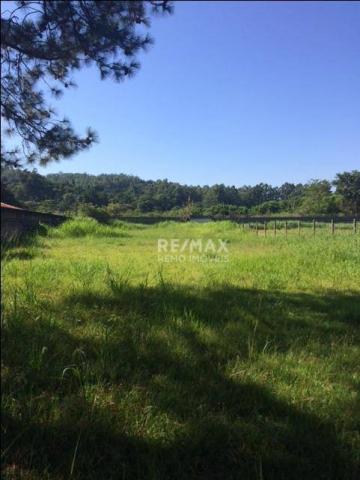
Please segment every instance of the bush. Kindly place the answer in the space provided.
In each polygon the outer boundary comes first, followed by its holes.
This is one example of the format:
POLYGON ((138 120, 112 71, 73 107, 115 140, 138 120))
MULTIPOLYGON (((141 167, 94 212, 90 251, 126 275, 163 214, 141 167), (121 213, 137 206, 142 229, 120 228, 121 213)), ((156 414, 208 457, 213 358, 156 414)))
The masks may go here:
POLYGON ((128 235, 125 233, 123 225, 112 225, 114 226, 100 224, 96 219, 84 217, 71 220, 64 223, 60 226, 49 230, 49 235, 53 237, 64 238, 76 238, 89 236, 98 237, 124 237, 128 235))
POLYGON ((109 212, 104 208, 100 207, 97 207, 91 204, 83 204, 80 208, 79 212, 81 216, 88 217, 96 220, 101 223, 108 223, 110 220, 111 216, 109 212))

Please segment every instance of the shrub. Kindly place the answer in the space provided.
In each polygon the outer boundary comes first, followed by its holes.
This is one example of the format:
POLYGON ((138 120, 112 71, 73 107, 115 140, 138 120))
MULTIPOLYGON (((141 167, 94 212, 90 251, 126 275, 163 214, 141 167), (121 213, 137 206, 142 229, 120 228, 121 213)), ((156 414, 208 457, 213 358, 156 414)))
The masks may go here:
POLYGON ((124 231, 123 226, 117 225, 109 226, 111 225, 104 225, 92 218, 83 217, 81 218, 73 219, 64 223, 60 226, 49 231, 50 236, 62 238, 76 238, 89 236, 98 237, 124 237, 128 235, 124 231))

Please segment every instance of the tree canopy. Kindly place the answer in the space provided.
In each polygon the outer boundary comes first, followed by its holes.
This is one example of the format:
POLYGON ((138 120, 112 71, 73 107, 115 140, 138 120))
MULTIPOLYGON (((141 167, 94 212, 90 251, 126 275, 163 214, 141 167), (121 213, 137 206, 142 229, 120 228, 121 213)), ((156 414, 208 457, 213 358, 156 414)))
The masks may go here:
POLYGON ((3 164, 18 165, 22 163, 36 163, 43 164, 69 157, 91 146, 96 139, 96 134, 90 127, 82 137, 76 133, 68 119, 59 119, 46 100, 47 91, 59 98, 65 89, 75 86, 72 77, 75 71, 92 64, 96 66, 102 79, 109 77, 117 81, 130 77, 139 69, 138 54, 153 42, 147 31, 150 26, 150 16, 162 13, 172 13, 172 4, 167 0, 133 1, 95 1, 85 0, 75 1, 21 0, 23 1, 3 3, 1 18, 1 115, 6 126, 5 133, 20 137, 21 148, 8 148, 1 142, 1 159, 3 164))
POLYGON ((354 214, 359 214, 360 210, 360 171, 354 170, 350 172, 345 172, 337 174, 334 184, 336 188, 337 193, 342 197, 345 209, 354 214))
POLYGON ((91 215, 118 217, 124 215, 156 215, 164 213, 178 215, 191 203, 192 215, 234 215, 252 214, 256 215, 285 214, 358 214, 357 206, 360 198, 359 171, 339 173, 335 179, 336 188, 335 192, 328 180, 314 180, 305 184, 284 183, 280 186, 272 186, 263 182, 253 186, 246 185, 238 187, 221 184, 200 186, 183 185, 165 180, 143 180, 138 177, 122 174, 106 174, 98 175, 61 173, 42 176, 36 170, 32 171, 10 167, 2 167, 2 200, 8 203, 16 202, 24 207, 46 211, 75 213, 79 212, 91 215))

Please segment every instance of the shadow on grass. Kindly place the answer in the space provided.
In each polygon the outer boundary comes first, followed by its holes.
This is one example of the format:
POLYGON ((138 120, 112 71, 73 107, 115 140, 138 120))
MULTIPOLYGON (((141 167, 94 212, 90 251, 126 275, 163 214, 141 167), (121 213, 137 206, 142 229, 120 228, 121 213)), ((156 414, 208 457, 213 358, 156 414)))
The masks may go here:
MULTIPOLYGON (((139 286, 133 288, 126 284, 122 286, 111 286, 112 294, 101 294, 89 291, 76 293, 65 298, 60 308, 76 305, 82 307, 85 321, 90 319, 95 322, 106 323, 110 314, 120 315, 124 318, 131 317, 136 325, 136 318, 140 318, 140 325, 160 325, 180 317, 185 320, 182 331, 194 322, 204 327, 209 327, 219 335, 231 343, 232 339, 236 342, 247 340, 253 329, 257 329, 254 341, 263 345, 270 337, 276 339, 278 349, 285 350, 294 343, 293 333, 306 341, 311 337, 325 344, 330 338, 346 332, 348 328, 357 333, 360 322, 360 296, 358 292, 314 294, 248 289, 243 289, 230 286, 199 289, 184 287, 176 287, 166 284, 159 287, 149 287, 139 286), (87 312, 96 310, 97 314, 89 316, 87 312)), ((178 323, 171 322, 171 328, 176 330, 178 323)))
POLYGON ((36 257, 36 255, 34 251, 30 251, 22 249, 15 249, 11 250, 8 250, 2 254, 1 259, 4 261, 10 261, 15 259, 18 260, 30 260, 36 257))
POLYGON ((316 339, 326 349, 335 340, 345 335, 357 335, 360 300, 359 295, 315 295, 268 292, 222 287, 194 291, 164 284, 158 287, 113 286, 108 296, 92 293, 71 295, 60 305, 46 305, 47 315, 76 312, 77 325, 71 321, 67 330, 48 320, 26 321, 26 311, 20 312, 5 326, 4 339, 6 348, 3 360, 6 371, 3 387, 5 394, 16 399, 16 408, 9 403, 5 405, 3 420, 5 468, 16 465, 18 470, 29 471, 37 478, 67 478, 74 463, 73 478, 86 479, 331 479, 356 479, 358 470, 354 452, 339 437, 335 423, 327 422, 276 397, 271 390, 248 380, 234 380, 226 370, 227 362, 257 354, 270 342, 276 352, 284 352, 297 345, 316 339), (90 399, 86 389, 99 386, 112 397, 110 401, 90 399), (83 335, 90 327, 98 330, 96 335, 83 335), (55 405, 57 414, 49 413, 55 405))
POLYGON ((47 248, 41 240, 39 236, 34 233, 29 233, 18 237, 10 238, 6 238, 2 239, 1 244, 1 261, 22 260, 30 260, 34 258, 40 254, 40 248, 47 248))

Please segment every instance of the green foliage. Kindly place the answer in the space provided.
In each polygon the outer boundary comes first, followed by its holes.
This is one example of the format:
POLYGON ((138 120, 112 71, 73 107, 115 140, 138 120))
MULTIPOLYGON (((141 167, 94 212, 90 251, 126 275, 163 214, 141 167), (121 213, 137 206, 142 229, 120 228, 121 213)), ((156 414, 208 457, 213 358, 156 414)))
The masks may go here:
POLYGON ((145 31, 150 25, 149 16, 161 12, 172 12, 171 4, 166 0, 156 0, 131 2, 115 1, 62 1, 46 2, 38 0, 33 1, 6 2, 1 11, 1 50, 2 66, 1 87, 1 116, 7 126, 6 130, 9 135, 16 135, 22 142, 22 149, 8 150, 1 143, 1 161, 7 164, 15 165, 25 160, 30 163, 37 162, 43 164, 69 157, 91 146, 96 139, 96 134, 89 128, 84 138, 78 136, 67 119, 60 120, 52 109, 47 103, 44 88, 56 98, 60 97, 65 89, 75 86, 72 76, 75 71, 92 64, 96 66, 102 79, 110 77, 116 81, 120 81, 135 74, 139 67, 136 56, 153 42, 145 31))
POLYGON ((78 214, 80 214, 80 216, 88 217, 96 220, 101 223, 108 223, 110 220, 110 215, 106 208, 100 207, 96 207, 91 204, 82 204, 78 210, 78 214))
POLYGON ((4 179, 1 179, 1 202, 16 206, 20 206, 13 192, 8 188, 7 183, 2 180, 4 179))
POLYGON ((283 204, 279 201, 268 201, 256 206, 252 208, 252 213, 255 214, 266 215, 274 213, 278 213, 282 211, 284 208, 283 204))
POLYGON ((358 215, 360 211, 360 171, 356 170, 351 171, 353 172, 346 172, 337 174, 335 181, 333 182, 336 187, 336 191, 339 195, 343 202, 345 208, 347 212, 358 215))
POLYGON ((112 218, 137 215, 147 215, 188 216, 190 209, 192 216, 211 215, 263 215, 295 213, 324 214, 350 213, 355 211, 358 188, 354 174, 352 183, 344 197, 341 192, 345 192, 339 183, 336 193, 332 192, 329 181, 314 181, 304 186, 286 183, 278 187, 272 187, 266 184, 259 184, 252 187, 239 187, 219 185, 199 187, 183 185, 165 180, 145 181, 137 177, 122 174, 114 175, 65 174, 61 173, 42 176, 35 170, 29 171, 11 168, 2 168, 2 181, 6 188, 6 195, 27 207, 44 211, 79 213, 105 222, 112 218), (354 200, 350 206, 349 194, 354 200))
POLYGON ((323 180, 313 180, 307 184, 302 198, 301 207, 301 212, 307 214, 336 214, 340 210, 335 196, 332 192, 330 182, 323 180))
POLYGON ((11 194, 14 198, 19 199, 21 203, 32 202, 40 202, 54 199, 56 196, 56 190, 53 184, 47 180, 47 178, 39 174, 36 170, 30 171, 12 168, 2 169, 2 183, 6 188, 7 195, 11 194))
MULTIPOLYGON (((129 229, 127 238, 98 237, 95 232, 80 238, 69 236, 42 239, 43 246, 10 257, 3 263, 2 302, 2 471, 4 478, 55 480, 67 478, 97 480, 117 479, 250 480, 356 479, 359 467, 358 395, 360 283, 358 274, 360 263, 359 237, 342 233, 332 237, 323 232, 314 238, 310 234, 261 238, 231 223, 171 224, 129 229), (230 243, 230 262, 221 264, 158 264, 156 246, 157 238, 224 238, 230 243)), ((99 225, 103 228, 128 229, 118 222, 115 227, 99 225)))
POLYGON ((65 222, 61 226, 54 228, 48 230, 48 236, 55 238, 79 238, 89 236, 100 238, 105 237, 111 238, 114 237, 125 237, 126 235, 122 224, 113 226, 103 225, 93 218, 79 218, 65 222))

